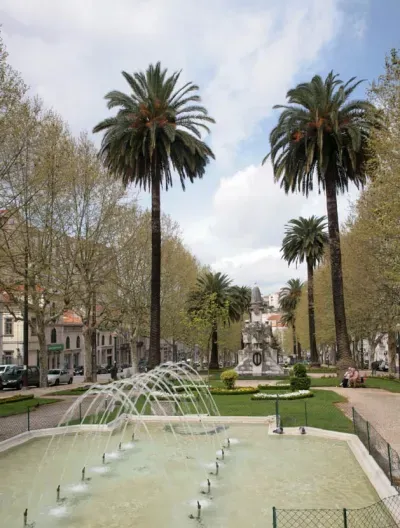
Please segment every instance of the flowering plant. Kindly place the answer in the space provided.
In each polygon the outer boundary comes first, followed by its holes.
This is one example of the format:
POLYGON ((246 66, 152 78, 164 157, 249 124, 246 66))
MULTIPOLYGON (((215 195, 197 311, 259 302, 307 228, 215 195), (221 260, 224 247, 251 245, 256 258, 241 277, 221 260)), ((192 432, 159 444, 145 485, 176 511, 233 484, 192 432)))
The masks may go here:
POLYGON ((189 394, 176 393, 172 393, 160 391, 154 391, 150 393, 150 400, 167 401, 193 401, 197 398, 193 395, 189 394))
POLYGON ((252 400, 270 400, 281 399, 292 400, 305 398, 312 397, 313 393, 309 390, 298 390, 300 391, 291 392, 280 394, 273 394, 259 393, 252 396, 252 400))
POLYGON ((249 394, 253 394, 258 393, 258 389, 254 387, 236 387, 235 389, 217 388, 211 388, 210 390, 211 394, 220 395, 232 395, 249 394))

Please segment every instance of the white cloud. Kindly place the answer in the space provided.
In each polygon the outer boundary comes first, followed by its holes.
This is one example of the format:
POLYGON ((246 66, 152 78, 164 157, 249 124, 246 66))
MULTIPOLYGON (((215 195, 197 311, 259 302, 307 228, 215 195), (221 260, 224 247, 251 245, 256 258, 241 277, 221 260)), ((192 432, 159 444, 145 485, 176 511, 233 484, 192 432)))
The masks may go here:
MULTIPOLYGON (((344 4, 341 0, 287 0, 279 2, 275 0, 217 0, 202 2, 191 0, 85 0, 54 1, 49 0, 2 0, 0 10, 5 38, 12 64, 22 72, 24 78, 45 101, 67 119, 75 133, 92 127, 107 114, 103 95, 111 89, 127 89, 120 70, 143 70, 149 63, 159 60, 171 70, 183 69, 182 80, 192 80, 200 85, 205 104, 217 121, 211 139, 217 158, 213 171, 234 176, 222 178, 213 198, 213 212, 208 218, 197 213, 196 223, 190 224, 188 218, 178 217, 185 228, 185 239, 199 257, 230 273, 238 282, 251 284, 256 280, 274 287, 294 274, 278 257, 285 221, 300 214, 323 214, 325 210, 323 196, 306 200, 299 196, 286 196, 273 181, 271 168, 252 165, 238 171, 243 164, 238 154, 242 142, 257 135, 275 103, 283 101, 287 90, 299 74, 314 67, 322 53, 348 23, 342 11, 344 4)), ((203 195, 198 197, 198 203, 206 202, 209 198, 203 195)), ((178 199, 172 211, 179 209, 178 199)), ((357 4, 367 0, 351 0, 357 4)))
MULTIPOLYGON (((227 273, 236 283, 252 285, 255 281, 267 291, 273 291, 293 276, 305 279, 305 267, 300 265, 297 271, 293 265, 290 269, 280 257, 280 247, 284 233, 284 225, 292 218, 314 215, 321 216, 326 214, 325 195, 316 193, 310 195, 308 199, 299 194, 286 195, 273 178, 272 167, 268 162, 265 166, 251 166, 234 174, 231 178, 222 178, 213 200, 214 213, 203 222, 190 225, 185 231, 185 238, 194 251, 212 264, 213 269, 227 273)), ((349 204, 355 200, 358 194, 356 189, 352 188, 349 193, 339 197, 338 201, 339 217, 342 223, 349 214, 349 204)))

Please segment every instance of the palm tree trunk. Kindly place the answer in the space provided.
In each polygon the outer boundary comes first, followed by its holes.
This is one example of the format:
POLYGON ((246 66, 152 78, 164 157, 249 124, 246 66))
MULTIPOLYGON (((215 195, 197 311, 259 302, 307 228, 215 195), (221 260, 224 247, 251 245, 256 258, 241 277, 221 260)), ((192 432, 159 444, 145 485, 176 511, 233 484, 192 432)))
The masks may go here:
POLYGON ((311 261, 307 259, 307 275, 308 307, 309 336, 311 358, 311 363, 319 363, 319 358, 316 344, 315 327, 314 297, 314 290, 313 292, 314 283, 313 285, 314 277, 314 269, 311 261))
POLYGON ((293 357, 295 358, 297 355, 297 346, 296 331, 296 327, 294 321, 292 324, 293 342, 293 357))
POLYGON ((326 194, 329 238, 332 288, 335 325, 337 348, 338 359, 351 360, 350 350, 345 311, 344 294, 341 255, 339 226, 337 206, 337 191, 334 179, 328 172, 326 179, 326 194))
POLYGON ((156 160, 154 156, 152 176, 152 258, 151 267, 151 310, 150 333, 149 368, 153 368, 161 363, 160 342, 160 314, 161 310, 160 305, 161 269, 161 236, 160 191, 160 178, 158 173, 156 160))
POLYGON ((218 332, 217 323, 214 323, 213 326, 211 340, 212 338, 211 349, 211 355, 210 360, 209 369, 219 369, 218 345, 218 332))

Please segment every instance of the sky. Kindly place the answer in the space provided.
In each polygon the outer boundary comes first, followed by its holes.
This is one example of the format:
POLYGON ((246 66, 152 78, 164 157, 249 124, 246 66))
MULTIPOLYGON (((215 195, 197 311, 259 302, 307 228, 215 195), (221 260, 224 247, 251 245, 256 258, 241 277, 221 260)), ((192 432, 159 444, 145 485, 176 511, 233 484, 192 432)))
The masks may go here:
MULTIPOLYGON (((11 64, 19 70, 32 91, 66 119, 75 135, 84 130, 91 132, 93 126, 108 115, 103 95, 112 89, 129 90, 120 71, 136 72, 159 60, 171 71, 182 70, 182 82, 190 80, 199 85, 203 102, 216 122, 207 138, 216 156, 203 179, 187 186, 185 193, 177 184, 162 196, 162 209, 180 223, 185 243, 201 262, 229 275, 236 284, 251 286, 258 283, 264 295, 276 291, 291 277, 305 278, 305 267, 290 267, 281 259, 280 248, 286 223, 293 217, 325 214, 325 197, 316 191, 307 199, 299 194, 286 196, 274 181, 270 163, 261 166, 261 160, 269 151, 268 136, 278 117, 274 104, 284 104, 287 90, 317 74, 324 76, 333 69, 344 81, 353 76, 366 80, 354 96, 364 97, 368 84, 383 72, 385 55, 394 47, 400 48, 398 25, 400 18, 400 0, 202 0, 67 0, 0 0, 0 21, 11 64)), ((351 189, 338 200, 340 221, 344 221, 357 195, 356 189, 351 189)), ((139 198, 144 207, 150 206, 149 196, 141 192, 139 198)), ((98 145, 101 138, 93 135, 93 139, 98 145)))

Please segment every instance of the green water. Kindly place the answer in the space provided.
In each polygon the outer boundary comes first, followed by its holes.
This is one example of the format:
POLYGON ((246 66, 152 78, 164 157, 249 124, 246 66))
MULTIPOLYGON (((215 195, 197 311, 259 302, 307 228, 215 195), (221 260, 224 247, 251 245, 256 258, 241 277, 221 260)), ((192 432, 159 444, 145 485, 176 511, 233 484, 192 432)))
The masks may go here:
POLYGON ((122 438, 119 432, 110 437, 105 435, 83 435, 56 437, 49 447, 49 439, 38 439, 0 455, 0 526, 10 528, 23 526, 23 510, 29 506, 28 522, 36 522, 36 528, 115 528, 170 528, 181 528, 199 525, 188 516, 197 514, 196 499, 203 502, 201 526, 210 528, 272 527, 272 505, 281 508, 354 508, 366 506, 379 499, 346 443, 312 437, 268 436, 266 425, 237 425, 229 427, 227 435, 234 440, 221 465, 218 477, 208 475, 214 466, 216 450, 219 441, 217 437, 177 435, 165 431, 162 425, 150 425, 151 440, 144 429, 137 431, 133 448, 118 452, 119 442, 130 444, 132 433, 131 425, 122 438), (106 465, 101 464, 103 451, 118 453, 119 459, 106 459, 106 465), (85 493, 79 492, 82 466, 86 468, 85 493), (56 487, 61 484, 61 495, 68 500, 57 507, 56 487), (211 495, 203 495, 207 476, 211 479, 211 495), (47 449, 44 464, 40 463, 47 449), (70 485, 78 485, 77 489, 71 489, 70 485))

